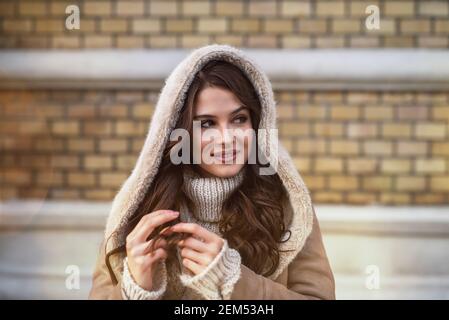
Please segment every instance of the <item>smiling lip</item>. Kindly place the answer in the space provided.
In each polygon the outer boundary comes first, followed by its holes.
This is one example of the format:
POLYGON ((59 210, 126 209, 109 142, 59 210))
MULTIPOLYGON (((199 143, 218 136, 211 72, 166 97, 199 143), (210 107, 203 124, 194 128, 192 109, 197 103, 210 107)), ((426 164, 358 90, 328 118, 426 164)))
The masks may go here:
POLYGON ((224 152, 221 153, 213 154, 214 157, 222 162, 222 163, 227 162, 231 159, 233 163, 235 160, 237 155, 237 151, 236 150, 233 150, 224 152))

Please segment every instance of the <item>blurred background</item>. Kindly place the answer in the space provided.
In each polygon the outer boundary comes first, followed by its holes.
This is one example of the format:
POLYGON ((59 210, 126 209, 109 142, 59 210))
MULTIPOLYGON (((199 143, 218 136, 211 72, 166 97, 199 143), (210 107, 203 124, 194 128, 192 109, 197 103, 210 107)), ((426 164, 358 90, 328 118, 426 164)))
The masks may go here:
POLYGON ((158 95, 169 72, 194 48, 213 43, 228 44, 241 48, 257 61, 273 83, 278 110, 280 140, 290 152, 311 194, 321 226, 327 251, 336 279, 337 299, 449 299, 449 1, 400 0, 394 1, 310 1, 297 0, 197 1, 91 0, 75 1, 43 0, 1 0, 0 8, 0 298, 86 299, 90 289, 92 273, 112 199, 133 168, 145 138, 158 95))

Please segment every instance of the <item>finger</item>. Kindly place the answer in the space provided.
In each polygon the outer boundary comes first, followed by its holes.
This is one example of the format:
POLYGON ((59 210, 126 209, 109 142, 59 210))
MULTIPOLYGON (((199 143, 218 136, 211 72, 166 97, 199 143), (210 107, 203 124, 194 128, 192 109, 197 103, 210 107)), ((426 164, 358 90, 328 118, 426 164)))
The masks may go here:
POLYGON ((163 260, 167 258, 167 254, 166 250, 162 248, 158 248, 158 249, 154 251, 149 253, 148 256, 149 258, 152 262, 153 263, 157 261, 163 260))
MULTIPOLYGON (((155 239, 151 239, 151 240, 135 245, 130 251, 131 255, 136 256, 146 255, 146 254, 150 252, 150 250, 151 246, 155 239)), ((167 244, 167 243, 166 239, 160 238, 155 242, 153 251, 154 250, 158 248, 165 248, 167 244)))
POLYGON ((134 239, 134 241, 138 242, 142 242, 146 241, 147 237, 152 233, 154 229, 165 223, 170 221, 178 217, 179 213, 174 211, 165 210, 163 213, 146 218, 142 223, 140 227, 136 232, 134 239))
POLYGON ((209 265, 209 264, 211 261, 211 259, 206 255, 188 248, 183 248, 181 251, 181 256, 184 258, 186 258, 195 262, 200 265, 205 266, 209 265))
POLYGON ((180 222, 170 228, 172 231, 177 232, 183 232, 190 233, 205 240, 205 242, 211 242, 209 241, 215 240, 214 239, 216 235, 206 229, 195 223, 184 223, 180 222))
POLYGON ((133 237, 141 227, 144 223, 146 219, 148 219, 150 215, 154 215, 154 216, 162 214, 163 210, 159 210, 143 215, 134 228, 129 234, 130 237, 133 237))
POLYGON ((185 239, 180 241, 178 244, 180 247, 185 247, 190 248, 199 252, 212 252, 208 246, 203 242, 193 237, 189 237, 185 239))
POLYGON ((183 265, 188 269, 195 275, 199 274, 204 268, 195 262, 189 259, 185 258, 183 260, 183 265))

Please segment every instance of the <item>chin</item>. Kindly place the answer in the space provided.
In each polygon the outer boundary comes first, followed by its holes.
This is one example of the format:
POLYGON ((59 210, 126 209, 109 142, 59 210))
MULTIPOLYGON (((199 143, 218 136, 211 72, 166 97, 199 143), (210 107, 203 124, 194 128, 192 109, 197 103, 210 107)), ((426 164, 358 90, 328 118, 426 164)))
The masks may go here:
POLYGON ((244 164, 231 164, 225 165, 227 164, 219 165, 216 164, 212 165, 200 165, 201 169, 205 171, 207 173, 214 176, 222 178, 226 178, 231 177, 237 175, 244 166, 244 164))

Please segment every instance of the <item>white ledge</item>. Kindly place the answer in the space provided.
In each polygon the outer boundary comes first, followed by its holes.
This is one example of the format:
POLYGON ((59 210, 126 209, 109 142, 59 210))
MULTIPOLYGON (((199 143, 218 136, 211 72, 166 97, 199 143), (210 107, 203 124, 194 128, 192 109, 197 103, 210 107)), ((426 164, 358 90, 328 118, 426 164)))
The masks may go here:
MULTIPOLYGON (((449 206, 406 206, 402 207, 392 206, 360 206, 338 205, 314 205, 316 213, 323 231, 333 233, 388 234, 419 235, 444 235, 449 236, 449 206)), ((111 202, 51 201, 13 200, 0 203, 0 229, 11 229, 27 227, 34 229, 104 229, 111 202)))
MULTIPOLYGON (((287 49, 253 49, 242 49, 259 64, 269 77, 275 89, 343 90, 348 89, 369 90, 449 90, 449 51, 436 49, 312 49, 307 50, 287 49)), ((160 89, 166 78, 175 67, 190 51, 185 49, 87 49, 85 50, 1 50, 0 55, 0 88, 34 88, 73 89, 94 88, 117 89, 160 89)))

